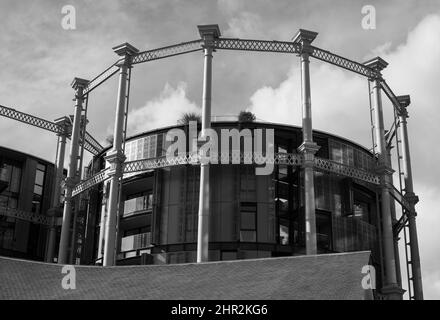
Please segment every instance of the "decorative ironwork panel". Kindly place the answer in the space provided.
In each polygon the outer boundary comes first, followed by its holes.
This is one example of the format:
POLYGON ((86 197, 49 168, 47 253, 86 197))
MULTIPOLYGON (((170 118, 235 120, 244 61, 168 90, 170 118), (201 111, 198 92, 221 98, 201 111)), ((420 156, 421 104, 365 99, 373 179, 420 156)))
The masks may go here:
POLYGON ((2 206, 0 206, 0 216, 5 216, 14 218, 27 221, 38 224, 46 225, 50 225, 51 219, 50 217, 42 215, 13 208, 6 207, 2 206))
POLYGON ((103 151, 103 146, 99 144, 100 143, 87 132, 85 134, 85 149, 89 151, 93 154, 96 155, 103 151), (93 149, 93 151, 91 150, 88 149, 93 149))
POLYGON ((319 169, 337 174, 342 175, 361 180, 366 182, 371 183, 378 185, 380 184, 380 179, 378 175, 374 173, 336 162, 326 159, 315 157, 315 167, 319 169))
POLYGON ((192 41, 184 42, 179 44, 146 51, 141 52, 135 55, 132 60, 132 64, 137 64, 149 61, 156 60, 164 58, 178 55, 191 52, 202 50, 201 44, 204 42, 201 39, 192 41))
POLYGON ((109 67, 96 77, 89 82, 87 86, 83 91, 83 95, 85 95, 89 93, 96 88, 101 84, 113 76, 113 75, 117 73, 119 69, 120 68, 116 66, 116 63, 115 63, 109 67))
POLYGON ((0 115, 15 120, 28 124, 53 132, 58 133, 62 133, 62 128, 56 124, 50 121, 21 112, 11 108, 0 105, 0 115))
POLYGON ((102 182, 107 179, 107 174, 108 168, 103 170, 102 170, 90 178, 81 182, 75 186, 75 187, 72 192, 72 196, 75 196, 92 187, 102 182))
MULTIPOLYGON (((4 116, 11 119, 15 120, 49 131, 59 134, 64 132, 64 128, 53 122, 28 114, 21 112, 11 108, 0 105, 0 116, 4 116)), ((86 133, 85 149, 95 155, 99 154, 104 148, 88 133, 86 133)), ((71 139, 70 138, 70 130, 67 134, 67 138, 71 139)))
MULTIPOLYGON (((265 163, 278 165, 301 166, 303 163, 303 155, 296 153, 276 153, 272 156, 266 156, 250 153, 233 153, 220 154, 216 156, 218 163, 241 164, 252 164, 261 165, 265 163)), ((161 157, 131 161, 123 163, 123 173, 126 174, 144 172, 154 169, 188 164, 199 165, 201 156, 198 154, 187 153, 173 158, 161 157)), ((367 171, 342 164, 327 159, 315 158, 315 164, 316 168, 338 174, 354 178, 378 185, 380 182, 379 176, 373 173, 367 171)), ((101 182, 107 179, 106 171, 109 169, 105 169, 88 179, 78 184, 74 189, 72 194, 75 196, 101 182)))
POLYGON ((243 39, 239 39, 222 38, 214 40, 214 46, 216 49, 235 50, 250 51, 267 52, 290 53, 299 53, 298 45, 292 42, 276 41, 259 40, 243 39))
POLYGON ((311 56, 315 58, 343 68, 347 70, 352 71, 361 75, 365 76, 369 78, 381 78, 380 73, 362 64, 348 59, 332 53, 328 51, 312 46, 311 47, 313 50, 311 56))

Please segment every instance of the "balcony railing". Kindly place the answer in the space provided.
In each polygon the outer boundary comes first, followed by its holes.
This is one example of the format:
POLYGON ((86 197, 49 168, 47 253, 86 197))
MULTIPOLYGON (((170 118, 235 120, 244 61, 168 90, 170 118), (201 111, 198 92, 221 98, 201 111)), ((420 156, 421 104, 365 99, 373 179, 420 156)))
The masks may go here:
POLYGON ((121 238, 121 252, 124 252, 136 250, 144 248, 147 248, 151 246, 151 233, 149 232, 147 233, 138 234, 121 238))
POLYGON ((145 211, 152 210, 152 194, 149 194, 149 195, 131 199, 124 202, 124 210, 123 217, 126 217, 134 215, 145 211))

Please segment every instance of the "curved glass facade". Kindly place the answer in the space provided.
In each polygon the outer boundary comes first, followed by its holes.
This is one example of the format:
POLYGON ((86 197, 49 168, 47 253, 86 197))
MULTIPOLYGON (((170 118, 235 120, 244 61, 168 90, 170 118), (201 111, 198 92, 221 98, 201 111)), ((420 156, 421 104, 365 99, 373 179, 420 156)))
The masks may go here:
MULTIPOLYGON (((212 164, 210 171, 211 191, 210 208, 210 260, 227 260, 305 254, 304 228, 304 204, 303 175, 301 166, 276 165, 272 174, 257 176, 253 165, 237 164, 212 164)), ((120 212, 118 257, 121 264, 194 262, 196 258, 198 201, 199 197, 199 166, 182 165, 152 170, 138 174, 124 175, 120 212)), ((315 169, 316 220, 318 248, 319 253, 361 250, 377 250, 377 231, 378 199, 373 184, 315 169)), ((373 155, 363 148, 349 141, 328 134, 315 132, 314 139, 320 147, 316 156, 368 171, 373 169, 375 162, 373 155)), ((215 129, 230 128, 244 129, 271 128, 275 129, 275 153, 294 153, 302 141, 301 128, 257 123, 224 122, 211 124, 215 129)), ((170 143, 165 141, 165 130, 130 138, 126 145, 126 161, 163 157, 170 143)), ((100 214, 106 210, 105 204, 96 206, 96 225, 99 226, 100 214)), ((96 238, 94 252, 94 259, 100 258, 99 242, 96 238)), ((99 227, 94 232, 98 237, 99 227)))

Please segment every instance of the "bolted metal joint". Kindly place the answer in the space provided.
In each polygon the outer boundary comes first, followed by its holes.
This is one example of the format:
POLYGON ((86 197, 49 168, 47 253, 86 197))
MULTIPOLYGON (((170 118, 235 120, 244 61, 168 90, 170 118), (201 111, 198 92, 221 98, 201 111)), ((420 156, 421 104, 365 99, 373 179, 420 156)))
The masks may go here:
POLYGON ((418 203, 419 201, 419 197, 413 192, 406 192, 404 196, 403 196, 405 200, 407 200, 410 204, 414 205, 418 203))
POLYGON ((71 86, 75 91, 75 98, 76 100, 83 99, 84 97, 83 92, 84 88, 88 85, 90 81, 85 79, 75 77, 72 82, 71 85, 71 86))
POLYGON ((313 51, 313 47, 312 49, 311 44, 319 33, 316 32, 303 29, 299 29, 295 36, 292 39, 293 43, 297 44, 299 48, 300 54, 306 53, 310 55, 313 51))
POLYGON ((54 120, 54 122, 61 130, 58 132, 57 133, 58 136, 67 136, 71 134, 72 128, 72 124, 70 120, 67 116, 65 116, 54 120))
POLYGON ((411 102, 410 97, 409 95, 401 95, 403 96, 398 96, 396 97, 401 107, 402 108, 397 109, 397 114, 398 116, 406 119, 408 116, 407 108, 411 102))
POLYGON ((112 48, 115 53, 120 56, 121 56, 121 59, 115 64, 119 67, 124 66, 131 67, 132 61, 134 56, 136 56, 139 51, 137 48, 126 42, 126 43, 121 44, 112 48))
POLYGON ((103 158, 110 163, 110 168, 107 174, 107 176, 112 176, 117 174, 121 174, 122 176, 122 165, 127 157, 120 151, 112 150, 103 158))
POLYGON ((304 168, 309 167, 313 168, 315 165, 315 156, 316 152, 321 148, 314 142, 304 142, 297 148, 298 152, 299 152, 303 154, 303 163, 302 165, 304 168))
POLYGON ((377 57, 371 59, 363 63, 365 66, 370 68, 375 71, 369 79, 371 81, 377 80, 381 80, 382 78, 381 71, 387 67, 388 63, 384 60, 381 58, 377 56, 377 57))
POLYGON ((208 25, 198 25, 199 34, 203 40, 202 47, 205 48, 213 48, 216 40, 221 36, 221 33, 218 25, 216 24, 212 24, 208 25))

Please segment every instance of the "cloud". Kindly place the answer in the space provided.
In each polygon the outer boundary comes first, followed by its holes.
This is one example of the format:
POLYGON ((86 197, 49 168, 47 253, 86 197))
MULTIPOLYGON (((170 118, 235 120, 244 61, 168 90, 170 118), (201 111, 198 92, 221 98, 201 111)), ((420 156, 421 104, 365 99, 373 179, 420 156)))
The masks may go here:
POLYGON ((201 113, 200 108, 193 102, 188 99, 186 93, 186 83, 180 82, 175 89, 169 84, 167 82, 159 96, 149 101, 143 106, 133 111, 129 112, 128 121, 129 135, 131 135, 145 131, 171 125, 175 125, 177 121, 181 118, 182 114, 189 112, 201 113))
MULTIPOLYGON (((409 33, 405 42, 391 50, 391 41, 372 49, 370 57, 379 54, 390 64, 382 73, 396 95, 411 94, 412 104, 409 108, 409 129, 413 171, 417 193, 421 200, 417 207, 419 214, 418 219, 419 239, 425 290, 427 298, 440 298, 440 272, 438 272, 440 244, 438 233, 434 232, 432 226, 440 225, 440 217, 438 213, 438 201, 440 168, 437 164, 440 154, 436 139, 440 134, 438 126, 440 115, 438 111, 440 72, 440 15, 428 15, 409 33)), ((311 83, 313 127, 346 137, 370 147, 371 143, 368 105, 367 82, 355 74, 312 60, 311 65, 311 83)), ((259 118, 269 121, 300 125, 301 121, 301 95, 300 68, 296 66, 290 69, 286 79, 276 87, 265 86, 254 92, 250 99, 249 109, 259 118)), ((386 129, 391 126, 392 107, 383 93, 386 129)))
POLYGON ((225 30, 224 33, 226 36, 243 38, 248 38, 253 36, 262 35, 262 22, 260 16, 257 14, 245 11, 246 12, 241 12, 236 16, 232 17, 228 22, 228 29, 225 30))

